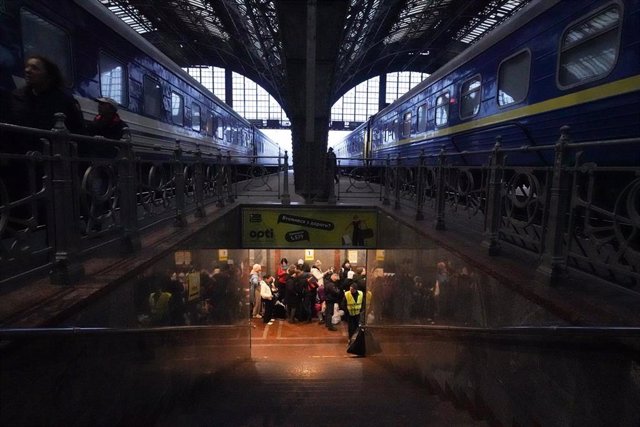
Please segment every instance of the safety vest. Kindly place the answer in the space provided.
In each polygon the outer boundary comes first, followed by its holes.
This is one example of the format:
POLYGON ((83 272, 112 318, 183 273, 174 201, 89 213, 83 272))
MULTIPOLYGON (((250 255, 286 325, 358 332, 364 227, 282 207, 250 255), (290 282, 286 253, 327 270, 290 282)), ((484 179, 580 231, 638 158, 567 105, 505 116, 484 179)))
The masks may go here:
POLYGON ((149 303, 152 321, 159 321, 163 319, 168 314, 169 302, 172 296, 172 294, 168 292, 153 292, 149 297, 149 303))
POLYGON ((353 294, 349 291, 345 291, 345 296, 347 303, 347 308, 349 315, 354 316, 360 314, 362 307, 363 295, 363 291, 357 291, 357 299, 354 299, 353 294))

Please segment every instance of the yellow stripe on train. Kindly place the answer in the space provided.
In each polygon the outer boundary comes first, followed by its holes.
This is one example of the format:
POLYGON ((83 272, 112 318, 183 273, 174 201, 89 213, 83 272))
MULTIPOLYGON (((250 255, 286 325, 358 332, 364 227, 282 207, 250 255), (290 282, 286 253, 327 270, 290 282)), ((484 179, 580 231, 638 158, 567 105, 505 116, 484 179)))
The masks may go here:
POLYGON ((548 112, 569 107, 629 93, 636 91, 640 91, 640 75, 605 84, 592 88, 562 96, 538 103, 496 114, 484 118, 473 120, 469 122, 446 128, 425 132, 416 137, 400 140, 398 144, 405 144, 410 143, 428 138, 433 138, 446 136, 474 129, 497 124, 520 118, 548 112))

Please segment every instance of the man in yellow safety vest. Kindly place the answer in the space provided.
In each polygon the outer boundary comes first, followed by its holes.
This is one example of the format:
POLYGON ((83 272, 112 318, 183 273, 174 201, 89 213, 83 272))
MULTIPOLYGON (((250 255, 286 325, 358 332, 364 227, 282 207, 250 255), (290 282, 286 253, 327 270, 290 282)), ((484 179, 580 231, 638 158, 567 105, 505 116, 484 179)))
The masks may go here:
POLYGON ((359 325, 360 315, 362 309, 363 297, 363 292, 357 289, 357 285, 355 282, 350 285, 350 289, 344 293, 347 305, 348 334, 350 340, 357 330, 359 325))

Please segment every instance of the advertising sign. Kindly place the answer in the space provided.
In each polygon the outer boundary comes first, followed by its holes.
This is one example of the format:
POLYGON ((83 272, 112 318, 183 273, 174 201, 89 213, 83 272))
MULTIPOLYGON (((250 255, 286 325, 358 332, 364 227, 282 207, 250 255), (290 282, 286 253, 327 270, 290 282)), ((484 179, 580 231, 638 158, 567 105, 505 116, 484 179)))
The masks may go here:
POLYGON ((377 242, 377 212, 373 210, 348 209, 342 210, 330 210, 303 208, 273 208, 258 207, 254 208, 242 208, 242 243, 244 247, 265 248, 285 247, 306 248, 339 248, 343 247, 374 248, 377 242))

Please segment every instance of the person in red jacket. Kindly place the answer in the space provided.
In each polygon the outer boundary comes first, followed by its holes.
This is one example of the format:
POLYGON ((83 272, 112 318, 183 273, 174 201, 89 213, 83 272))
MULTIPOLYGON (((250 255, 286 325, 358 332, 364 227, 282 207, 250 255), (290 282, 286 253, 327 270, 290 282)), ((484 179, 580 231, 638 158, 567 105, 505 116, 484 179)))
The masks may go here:
POLYGON ((120 140, 123 136, 123 129, 128 126, 119 116, 117 112, 118 108, 118 103, 111 98, 105 97, 97 98, 98 106, 98 114, 88 126, 88 131, 89 135, 102 136, 106 138, 120 140))

